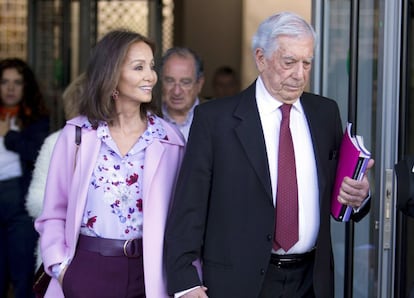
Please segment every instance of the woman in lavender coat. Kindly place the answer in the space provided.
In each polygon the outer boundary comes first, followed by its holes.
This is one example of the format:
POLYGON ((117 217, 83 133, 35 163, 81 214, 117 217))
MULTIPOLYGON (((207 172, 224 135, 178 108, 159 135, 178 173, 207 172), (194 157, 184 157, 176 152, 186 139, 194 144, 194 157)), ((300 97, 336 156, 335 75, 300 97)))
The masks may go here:
POLYGON ((54 149, 48 175, 42 214, 35 220, 35 227, 40 235, 41 254, 46 272, 53 277, 45 297, 149 297, 158 298, 167 297, 163 260, 163 243, 165 223, 185 145, 182 135, 151 111, 152 90, 157 80, 154 64, 154 44, 142 35, 124 30, 115 30, 104 36, 96 46, 87 68, 83 95, 80 104, 80 117, 69 120, 61 132, 54 149), (78 150, 75 142, 76 125, 81 127, 81 143, 78 150))

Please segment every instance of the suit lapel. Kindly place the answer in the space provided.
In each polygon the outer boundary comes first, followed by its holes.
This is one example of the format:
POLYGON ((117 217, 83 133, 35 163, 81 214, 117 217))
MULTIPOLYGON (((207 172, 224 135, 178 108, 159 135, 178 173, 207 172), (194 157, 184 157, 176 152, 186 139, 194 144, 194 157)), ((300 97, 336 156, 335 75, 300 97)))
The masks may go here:
MULTIPOLYGON (((257 107, 255 95, 255 81, 246 91, 241 94, 241 98, 239 104, 235 109, 234 116, 240 121, 239 125, 235 128, 236 133, 247 156, 250 162, 262 184, 268 194, 270 199, 272 199, 271 183, 267 155, 260 117, 257 107)), ((324 152, 320 149, 324 144, 324 138, 321 132, 326 124, 325 118, 320 116, 324 113, 320 107, 320 102, 312 99, 309 94, 305 93, 301 97, 301 102, 306 116, 310 131, 312 140, 315 157, 318 176, 318 184, 320 191, 320 198, 322 195, 322 191, 326 185, 326 172, 324 168, 320 152, 324 152)))
POLYGON ((235 129, 236 133, 247 156, 258 177, 273 203, 269 169, 265 144, 261 123, 255 97, 255 83, 253 83, 246 91, 242 93, 240 101, 233 115, 241 121, 235 129))
POLYGON ((327 125, 325 121, 325 117, 322 117, 323 113, 320 109, 320 104, 310 99, 308 94, 304 93, 301 97, 301 103, 303 107, 306 116, 310 131, 311 135, 314 153, 316 162, 316 166, 318 175, 318 182, 320 193, 320 199, 322 194, 322 191, 325 187, 326 181, 325 177, 326 173, 324 170, 324 166, 322 166, 322 160, 320 154, 321 151, 320 148, 323 144, 324 140, 320 133, 325 125, 327 125))

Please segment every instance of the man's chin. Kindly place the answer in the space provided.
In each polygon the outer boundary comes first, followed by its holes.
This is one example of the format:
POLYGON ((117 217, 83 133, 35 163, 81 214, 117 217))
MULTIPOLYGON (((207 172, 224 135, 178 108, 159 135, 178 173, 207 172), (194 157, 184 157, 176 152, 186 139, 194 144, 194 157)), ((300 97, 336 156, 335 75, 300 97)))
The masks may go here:
POLYGON ((296 91, 292 92, 287 92, 283 94, 280 95, 282 95, 281 98, 284 103, 291 104, 293 103, 302 95, 303 91, 303 90, 298 91, 297 89, 296 91))
POLYGON ((169 109, 178 112, 176 111, 180 111, 184 109, 184 106, 183 105, 175 104, 171 104, 169 107, 169 109))

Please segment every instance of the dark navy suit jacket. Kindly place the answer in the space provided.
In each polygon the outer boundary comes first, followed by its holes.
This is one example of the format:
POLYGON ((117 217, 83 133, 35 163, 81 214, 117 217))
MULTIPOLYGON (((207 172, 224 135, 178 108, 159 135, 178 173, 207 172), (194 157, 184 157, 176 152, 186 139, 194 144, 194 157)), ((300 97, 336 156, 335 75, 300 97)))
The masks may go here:
MULTIPOLYGON (((193 122, 170 216, 167 224, 165 253, 167 269, 168 290, 170 294, 201 284, 192 262, 198 258, 202 261, 203 284, 208 288, 208 295, 212 298, 244 297, 249 298, 258 297, 271 254, 275 218, 269 169, 264 138, 255 96, 255 83, 238 95, 223 99, 214 100, 200 105, 196 108, 193 122)), ((330 298, 334 296, 334 267, 330 231, 330 203, 337 163, 338 152, 343 133, 339 110, 335 101, 305 92, 300 99, 308 121, 315 154, 318 178, 320 210, 320 226, 316 246, 314 273, 314 288, 316 296, 330 298)), ((367 212, 361 212, 359 217, 367 212)))

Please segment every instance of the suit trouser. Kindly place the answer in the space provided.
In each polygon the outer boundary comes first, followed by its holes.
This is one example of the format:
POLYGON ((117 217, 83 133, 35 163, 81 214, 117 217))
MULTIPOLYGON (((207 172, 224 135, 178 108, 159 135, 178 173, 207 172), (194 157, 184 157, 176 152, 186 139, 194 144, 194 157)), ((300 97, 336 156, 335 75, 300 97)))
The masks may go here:
POLYGON ((279 264, 270 262, 264 280, 259 298, 314 298, 315 296, 313 288, 313 278, 314 258, 312 257, 298 264, 279 264))
POLYGON ((1 241, 0 250, 0 296, 5 298, 9 283, 11 282, 15 298, 28 298, 33 297, 32 288, 35 265, 35 258, 34 253, 38 235, 34 229, 33 220, 26 212, 24 204, 24 196, 22 192, 21 178, 9 179, 11 180, 0 181, 0 237, 1 241))

